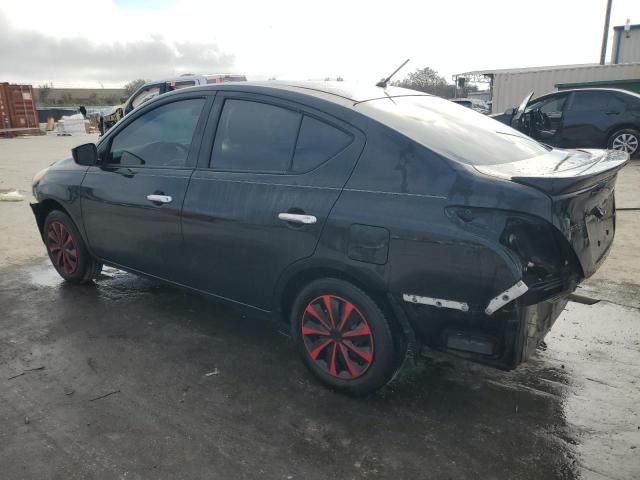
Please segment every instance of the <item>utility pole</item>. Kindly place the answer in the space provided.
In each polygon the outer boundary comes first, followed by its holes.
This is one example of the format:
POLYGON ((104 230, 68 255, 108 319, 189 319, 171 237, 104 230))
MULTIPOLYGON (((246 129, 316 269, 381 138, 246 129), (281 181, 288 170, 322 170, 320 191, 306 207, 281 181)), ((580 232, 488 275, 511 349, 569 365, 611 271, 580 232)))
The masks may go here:
POLYGON ((606 56, 607 44, 609 31, 610 17, 612 4, 612 0, 607 0, 607 6, 604 27, 603 35, 601 52, 600 61, 600 65, 604 65, 606 56))

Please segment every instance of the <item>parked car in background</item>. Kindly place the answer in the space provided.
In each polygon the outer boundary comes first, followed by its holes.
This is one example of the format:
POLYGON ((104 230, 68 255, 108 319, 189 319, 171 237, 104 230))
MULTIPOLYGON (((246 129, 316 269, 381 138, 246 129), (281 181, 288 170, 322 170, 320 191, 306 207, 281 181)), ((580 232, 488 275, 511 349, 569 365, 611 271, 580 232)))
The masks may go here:
POLYGON ((611 247, 616 227, 614 190, 617 174, 629 158, 625 152, 596 150, 556 151, 490 118, 435 96, 399 88, 358 87, 345 84, 264 82, 211 85, 174 91, 145 102, 116 124, 98 143, 75 147, 72 158, 60 161, 34 176, 32 209, 51 261, 58 273, 70 283, 86 283, 97 277, 103 263, 157 279, 261 314, 286 320, 307 367, 329 386, 358 395, 386 384, 402 364, 410 345, 414 353, 423 345, 503 369, 512 369, 527 359, 543 339, 578 284, 601 266, 611 247))
POLYGON ((563 148, 606 148, 624 151, 632 157, 640 155, 640 95, 629 91, 614 89, 587 88, 554 92, 532 100, 533 91, 526 97, 518 108, 507 109, 503 114, 497 114, 492 117, 546 144, 563 148))
POLYGON ((450 100, 460 105, 466 107, 483 114, 488 115, 491 111, 489 105, 481 99, 469 98, 455 98, 450 100))
POLYGON ((149 82, 143 85, 122 105, 116 107, 110 112, 102 116, 101 123, 102 127, 101 132, 103 134, 119 121, 124 116, 128 114, 136 108, 159 95, 172 91, 195 86, 211 84, 218 84, 232 82, 247 82, 246 75, 238 74, 226 73, 224 74, 194 75, 190 74, 164 80, 149 82))

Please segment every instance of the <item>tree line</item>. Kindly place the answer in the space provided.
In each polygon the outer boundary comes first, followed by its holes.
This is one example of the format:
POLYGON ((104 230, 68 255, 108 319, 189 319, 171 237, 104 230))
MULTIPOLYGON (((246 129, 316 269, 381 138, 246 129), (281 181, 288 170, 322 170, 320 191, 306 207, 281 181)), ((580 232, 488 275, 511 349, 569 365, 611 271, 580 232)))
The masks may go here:
POLYGON ((458 88, 456 93, 456 85, 448 82, 445 78, 439 75, 438 72, 428 67, 424 67, 416 70, 408 74, 404 79, 392 82, 392 85, 405 88, 416 90, 446 98, 462 98, 467 96, 469 92, 479 91, 476 85, 466 85, 462 88, 458 88))

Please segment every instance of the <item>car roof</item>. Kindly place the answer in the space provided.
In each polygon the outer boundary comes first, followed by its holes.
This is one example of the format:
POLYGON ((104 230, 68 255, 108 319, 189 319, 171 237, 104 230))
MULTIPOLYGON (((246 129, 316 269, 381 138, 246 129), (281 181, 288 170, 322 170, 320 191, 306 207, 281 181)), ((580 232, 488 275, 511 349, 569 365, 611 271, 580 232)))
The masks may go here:
POLYGON ((579 92, 614 92, 623 94, 627 94, 632 96, 640 98, 640 94, 627 90, 612 88, 608 88, 594 87, 588 88, 564 89, 542 95, 533 99, 536 100, 541 98, 564 93, 579 92))
POLYGON ((273 81, 252 81, 245 82, 204 85, 189 88, 190 91, 199 90, 229 90, 268 94, 281 93, 286 93, 310 96, 342 105, 352 105, 373 100, 402 96, 432 96, 429 94, 413 90, 391 86, 383 88, 372 85, 343 82, 321 82, 307 81, 303 82, 273 81))
POLYGON ((152 81, 146 82, 141 88, 145 86, 152 85, 160 83, 165 83, 173 81, 187 81, 191 79, 204 79, 205 77, 204 75, 192 74, 179 75, 172 77, 168 77, 164 79, 160 79, 152 81))

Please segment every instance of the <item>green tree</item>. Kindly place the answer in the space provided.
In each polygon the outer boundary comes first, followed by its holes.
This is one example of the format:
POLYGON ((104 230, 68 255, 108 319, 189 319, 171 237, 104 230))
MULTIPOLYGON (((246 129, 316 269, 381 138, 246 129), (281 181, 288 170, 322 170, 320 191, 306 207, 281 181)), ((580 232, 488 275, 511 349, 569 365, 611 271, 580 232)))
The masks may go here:
POLYGON ((451 90, 455 91, 455 86, 447 82, 445 78, 439 75, 438 72, 428 67, 424 67, 408 74, 406 78, 392 83, 394 85, 440 96, 447 98, 451 98, 451 90))
POLYGON ((119 99, 114 95, 106 95, 101 99, 100 103, 103 105, 115 105, 118 103, 119 99))
POLYGON ((72 95, 68 92, 64 92, 61 96, 61 98, 59 104, 67 106, 70 106, 74 104, 74 101, 72 95))
POLYGON ((38 90, 38 99, 40 103, 46 104, 48 101, 49 96, 51 92, 51 85, 48 84, 38 85, 39 92, 38 90))
POLYGON ((136 79, 131 81, 124 85, 125 95, 126 93, 127 98, 129 97, 139 88, 144 84, 147 83, 147 80, 141 79, 136 79))

